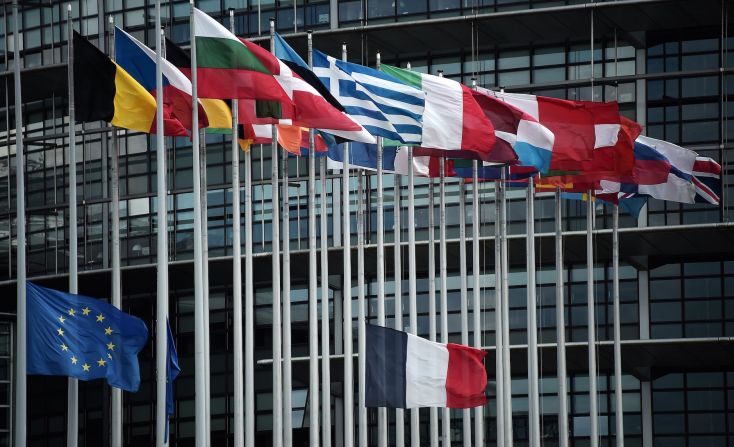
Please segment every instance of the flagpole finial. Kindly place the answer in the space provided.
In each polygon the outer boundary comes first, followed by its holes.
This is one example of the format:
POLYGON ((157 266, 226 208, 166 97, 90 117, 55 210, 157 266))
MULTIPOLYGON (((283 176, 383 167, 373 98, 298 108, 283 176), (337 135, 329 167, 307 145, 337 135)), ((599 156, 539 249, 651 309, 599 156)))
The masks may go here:
POLYGON ((111 13, 108 17, 108 21, 110 25, 114 25, 114 17, 111 13))
POLYGON ((68 3, 67 6, 67 12, 70 13, 71 13, 72 9, 72 7, 71 3, 68 3))

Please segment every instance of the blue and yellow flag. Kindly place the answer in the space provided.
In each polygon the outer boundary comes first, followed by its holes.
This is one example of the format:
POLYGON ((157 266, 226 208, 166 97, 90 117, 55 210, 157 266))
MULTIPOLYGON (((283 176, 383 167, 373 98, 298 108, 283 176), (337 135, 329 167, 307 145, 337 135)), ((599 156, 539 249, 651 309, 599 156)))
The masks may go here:
POLYGON ((136 392, 141 382, 137 355, 147 343, 148 330, 143 321, 121 311, 110 304, 98 299, 53 290, 27 282, 27 374, 52 375, 73 377, 84 381, 105 378, 110 385, 127 391, 136 392))

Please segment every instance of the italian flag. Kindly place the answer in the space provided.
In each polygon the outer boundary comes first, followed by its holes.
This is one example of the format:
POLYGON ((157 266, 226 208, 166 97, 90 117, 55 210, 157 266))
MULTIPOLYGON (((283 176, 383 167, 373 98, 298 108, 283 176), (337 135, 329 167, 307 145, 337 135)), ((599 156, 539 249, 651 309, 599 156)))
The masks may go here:
POLYGON ((263 60, 257 56, 254 43, 242 41, 211 17, 198 9, 194 9, 194 28, 195 34, 198 96, 204 98, 229 99, 256 99, 282 101, 290 101, 286 93, 274 77, 279 71, 279 66, 267 60, 263 60))
POLYGON ((381 65, 381 70, 407 84, 421 90, 426 93, 421 147, 446 151, 465 150, 476 152, 479 158, 486 159, 495 144, 495 137, 493 125, 486 117, 472 95, 471 89, 453 80, 403 69, 387 65, 381 65))

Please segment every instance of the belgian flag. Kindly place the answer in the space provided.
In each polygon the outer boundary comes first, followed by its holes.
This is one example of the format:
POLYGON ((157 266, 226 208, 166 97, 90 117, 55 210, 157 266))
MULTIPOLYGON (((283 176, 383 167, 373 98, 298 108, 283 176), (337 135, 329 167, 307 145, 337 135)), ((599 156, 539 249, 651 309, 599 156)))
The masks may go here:
POLYGON ((73 36, 74 54, 74 93, 76 122, 106 121, 118 127, 149 133, 154 122, 156 113, 156 99, 124 70, 78 33, 74 32, 73 36))

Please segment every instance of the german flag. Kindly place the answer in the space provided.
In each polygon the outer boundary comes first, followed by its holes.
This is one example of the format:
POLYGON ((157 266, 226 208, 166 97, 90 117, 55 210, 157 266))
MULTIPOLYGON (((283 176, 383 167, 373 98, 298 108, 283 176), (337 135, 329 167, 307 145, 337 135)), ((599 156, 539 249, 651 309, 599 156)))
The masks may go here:
POLYGON ((78 33, 74 32, 73 38, 74 52, 74 93, 76 120, 80 122, 105 121, 119 127, 149 133, 156 114, 156 99, 124 70, 78 33))

